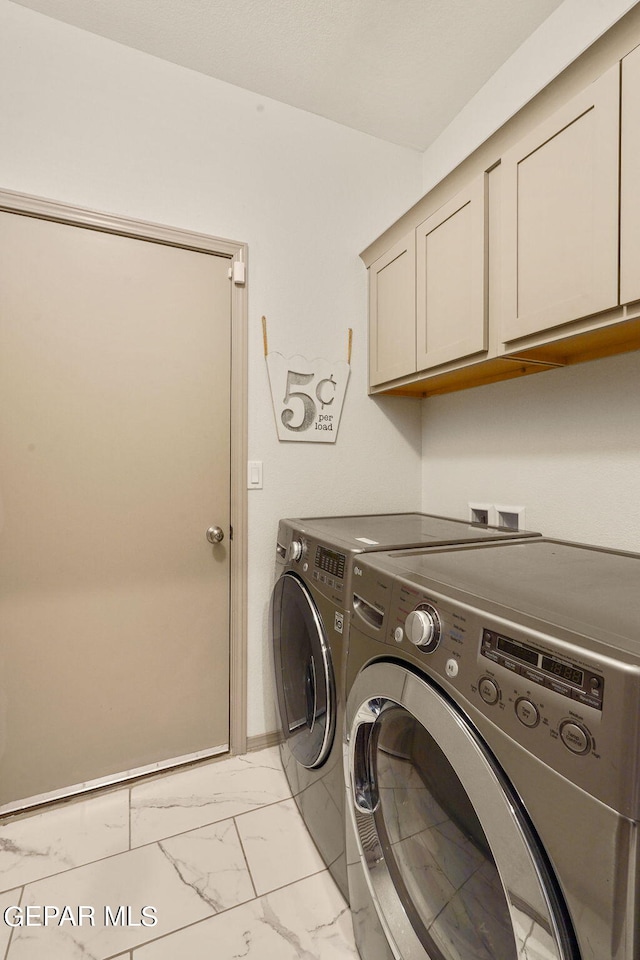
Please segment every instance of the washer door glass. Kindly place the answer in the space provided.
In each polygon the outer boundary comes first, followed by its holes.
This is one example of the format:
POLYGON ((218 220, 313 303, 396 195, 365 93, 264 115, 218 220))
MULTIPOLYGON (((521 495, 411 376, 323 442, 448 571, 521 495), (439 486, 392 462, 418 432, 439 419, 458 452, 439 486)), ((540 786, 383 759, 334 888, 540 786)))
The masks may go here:
POLYGON ((363 671, 349 698, 352 821, 358 834, 361 862, 383 929, 403 960, 539 960, 573 960, 575 942, 554 880, 519 801, 490 753, 463 715, 435 686, 395 664, 374 664, 363 671), (368 690, 376 696, 360 695, 368 690))
POLYGON ((271 605, 271 633, 275 664, 277 693, 282 732, 296 760, 307 768, 320 766, 325 760, 331 748, 335 727, 335 686, 329 648, 321 618, 311 595, 303 581, 293 573, 287 572, 280 577, 273 590, 271 605))

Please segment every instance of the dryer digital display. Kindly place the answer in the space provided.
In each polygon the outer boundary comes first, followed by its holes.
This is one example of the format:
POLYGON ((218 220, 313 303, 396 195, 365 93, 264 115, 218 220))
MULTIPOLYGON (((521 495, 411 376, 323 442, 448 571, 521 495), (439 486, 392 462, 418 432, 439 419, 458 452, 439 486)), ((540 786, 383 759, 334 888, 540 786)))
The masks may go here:
POLYGON ((576 699, 583 704, 602 710, 603 703, 604 681, 601 676, 582 670, 572 663, 548 655, 534 647, 485 628, 482 633, 481 654, 496 663, 524 676, 530 681, 549 688, 569 698, 576 699))

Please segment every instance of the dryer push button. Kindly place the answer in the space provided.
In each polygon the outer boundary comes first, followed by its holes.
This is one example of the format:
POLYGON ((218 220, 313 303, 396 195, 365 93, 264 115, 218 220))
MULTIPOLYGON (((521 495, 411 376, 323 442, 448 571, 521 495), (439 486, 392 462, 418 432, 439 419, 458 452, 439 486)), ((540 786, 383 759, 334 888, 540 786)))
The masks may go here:
POLYGON ((446 673, 449 678, 454 678, 458 675, 459 669, 459 664, 457 660, 453 658, 449 658, 446 663, 445 668, 446 673))
POLYGON ((560 737, 565 746, 575 754, 584 754, 588 752, 590 748, 590 738, 588 733, 585 728, 573 721, 565 721, 560 728, 560 737))
POLYGON ((484 677, 479 681, 478 688, 480 695, 484 702, 490 705, 497 703, 499 699, 499 689, 496 683, 491 678, 484 677))
POLYGON ((525 698, 521 698, 516 701, 515 709, 517 717, 525 726, 533 728, 539 724, 540 716, 537 707, 529 700, 525 698))

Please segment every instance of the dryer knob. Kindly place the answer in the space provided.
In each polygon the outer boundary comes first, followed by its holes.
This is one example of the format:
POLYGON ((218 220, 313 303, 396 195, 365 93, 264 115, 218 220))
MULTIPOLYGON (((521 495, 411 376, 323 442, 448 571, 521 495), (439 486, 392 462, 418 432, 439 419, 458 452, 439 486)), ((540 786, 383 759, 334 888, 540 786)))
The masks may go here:
POLYGON ((302 541, 293 539, 290 543, 288 553, 288 557, 289 561, 299 561, 303 555, 304 551, 304 545, 302 541))
POLYGON ((440 621, 434 608, 424 607, 412 611, 408 616, 405 623, 405 632, 408 639, 423 652, 429 653, 434 651, 439 644, 440 634, 440 621))

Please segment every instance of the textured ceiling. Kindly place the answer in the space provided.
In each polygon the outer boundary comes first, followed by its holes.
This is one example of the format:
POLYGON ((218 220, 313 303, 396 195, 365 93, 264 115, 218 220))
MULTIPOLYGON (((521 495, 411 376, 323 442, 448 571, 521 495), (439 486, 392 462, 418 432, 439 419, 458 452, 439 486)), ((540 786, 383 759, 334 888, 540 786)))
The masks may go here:
POLYGON ((559 6, 562 0, 232 0, 12 0, 20 5, 115 41, 392 142, 424 151, 475 93, 527 37, 559 6))

